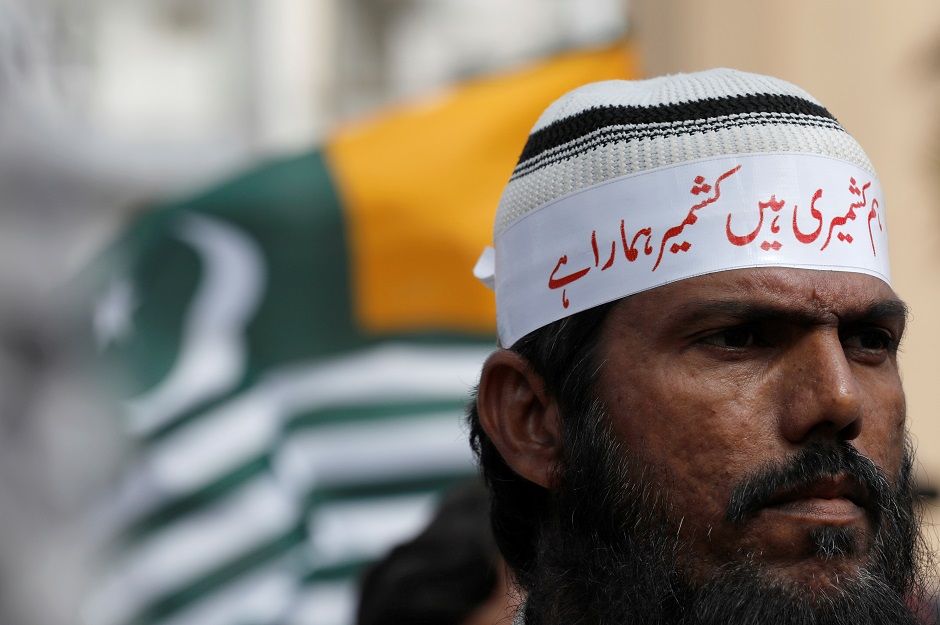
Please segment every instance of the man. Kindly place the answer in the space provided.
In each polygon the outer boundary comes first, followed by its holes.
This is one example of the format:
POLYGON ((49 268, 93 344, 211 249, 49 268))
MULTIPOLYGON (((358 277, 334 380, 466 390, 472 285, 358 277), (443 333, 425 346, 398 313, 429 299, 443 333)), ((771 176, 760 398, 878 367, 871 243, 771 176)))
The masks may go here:
POLYGON ((518 618, 528 625, 582 623, 924 623, 925 577, 897 356, 907 311, 890 286, 883 196, 868 157, 827 110, 806 92, 777 79, 724 69, 633 82, 615 81, 586 85, 552 104, 537 122, 499 205, 494 231, 495 253, 485 253, 474 273, 495 287, 500 348, 486 361, 470 416, 471 441, 491 490, 494 533, 517 583, 528 596, 518 618))

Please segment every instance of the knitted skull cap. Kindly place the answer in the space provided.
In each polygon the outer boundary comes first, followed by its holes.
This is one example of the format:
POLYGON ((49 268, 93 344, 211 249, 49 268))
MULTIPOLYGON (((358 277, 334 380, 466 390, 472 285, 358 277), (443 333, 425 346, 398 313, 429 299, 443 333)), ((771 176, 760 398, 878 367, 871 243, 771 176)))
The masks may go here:
POLYGON ((500 342, 506 346, 538 327, 593 306, 686 277, 735 268, 773 265, 864 272, 889 281, 881 191, 873 167, 859 144, 817 100, 800 88, 779 79, 725 68, 635 81, 605 81, 581 86, 550 105, 536 122, 500 200, 494 224, 495 255, 484 255, 474 272, 486 282, 495 283, 500 342))

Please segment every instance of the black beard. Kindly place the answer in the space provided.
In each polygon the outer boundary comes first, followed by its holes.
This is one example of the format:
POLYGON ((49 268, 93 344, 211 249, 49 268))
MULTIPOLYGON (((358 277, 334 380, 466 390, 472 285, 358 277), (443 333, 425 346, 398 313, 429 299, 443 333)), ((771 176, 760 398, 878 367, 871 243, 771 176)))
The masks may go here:
MULTIPOLYGON (((679 541, 679 526, 664 500, 663 491, 644 472, 631 465, 628 454, 612 437, 603 407, 595 404, 572 427, 566 427, 566 454, 559 465, 550 514, 538 538, 538 556, 526 603, 526 625, 574 624, 619 625, 629 623, 697 623, 771 625, 776 623, 840 625, 923 623, 908 605, 920 604, 921 545, 910 451, 892 488, 876 466, 845 443, 816 446, 781 467, 769 467, 737 489, 728 510, 729 521, 742 521, 777 487, 814 481, 818 476, 844 470, 862 481, 876 505, 876 531, 868 562, 853 575, 844 577, 824 593, 770 579, 762 567, 744 560, 720 567, 706 583, 695 585, 677 567, 688 547, 679 541)), ((830 558, 849 555, 859 548, 854 532, 824 529, 813 534, 818 558, 830 558)))

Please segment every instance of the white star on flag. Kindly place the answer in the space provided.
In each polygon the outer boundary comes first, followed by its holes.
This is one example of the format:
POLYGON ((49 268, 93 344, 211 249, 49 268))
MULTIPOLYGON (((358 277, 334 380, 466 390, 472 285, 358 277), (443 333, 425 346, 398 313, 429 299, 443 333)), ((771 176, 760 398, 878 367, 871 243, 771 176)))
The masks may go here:
POLYGON ((98 349, 103 350, 113 343, 120 342, 132 333, 133 329, 132 314, 139 304, 137 300, 133 285, 129 280, 113 278, 107 289, 97 301, 95 305, 93 320, 94 332, 98 349))

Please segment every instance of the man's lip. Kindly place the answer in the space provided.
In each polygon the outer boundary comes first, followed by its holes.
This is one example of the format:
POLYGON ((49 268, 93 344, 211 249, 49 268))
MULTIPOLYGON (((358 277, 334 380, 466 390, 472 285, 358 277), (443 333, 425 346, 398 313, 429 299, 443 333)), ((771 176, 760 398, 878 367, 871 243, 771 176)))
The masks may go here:
POLYGON ((825 477, 788 489, 783 490, 777 493, 768 500, 767 507, 790 507, 787 505, 810 500, 847 500, 861 508, 867 508, 870 504, 870 496, 866 487, 858 480, 847 474, 840 474, 825 477))

